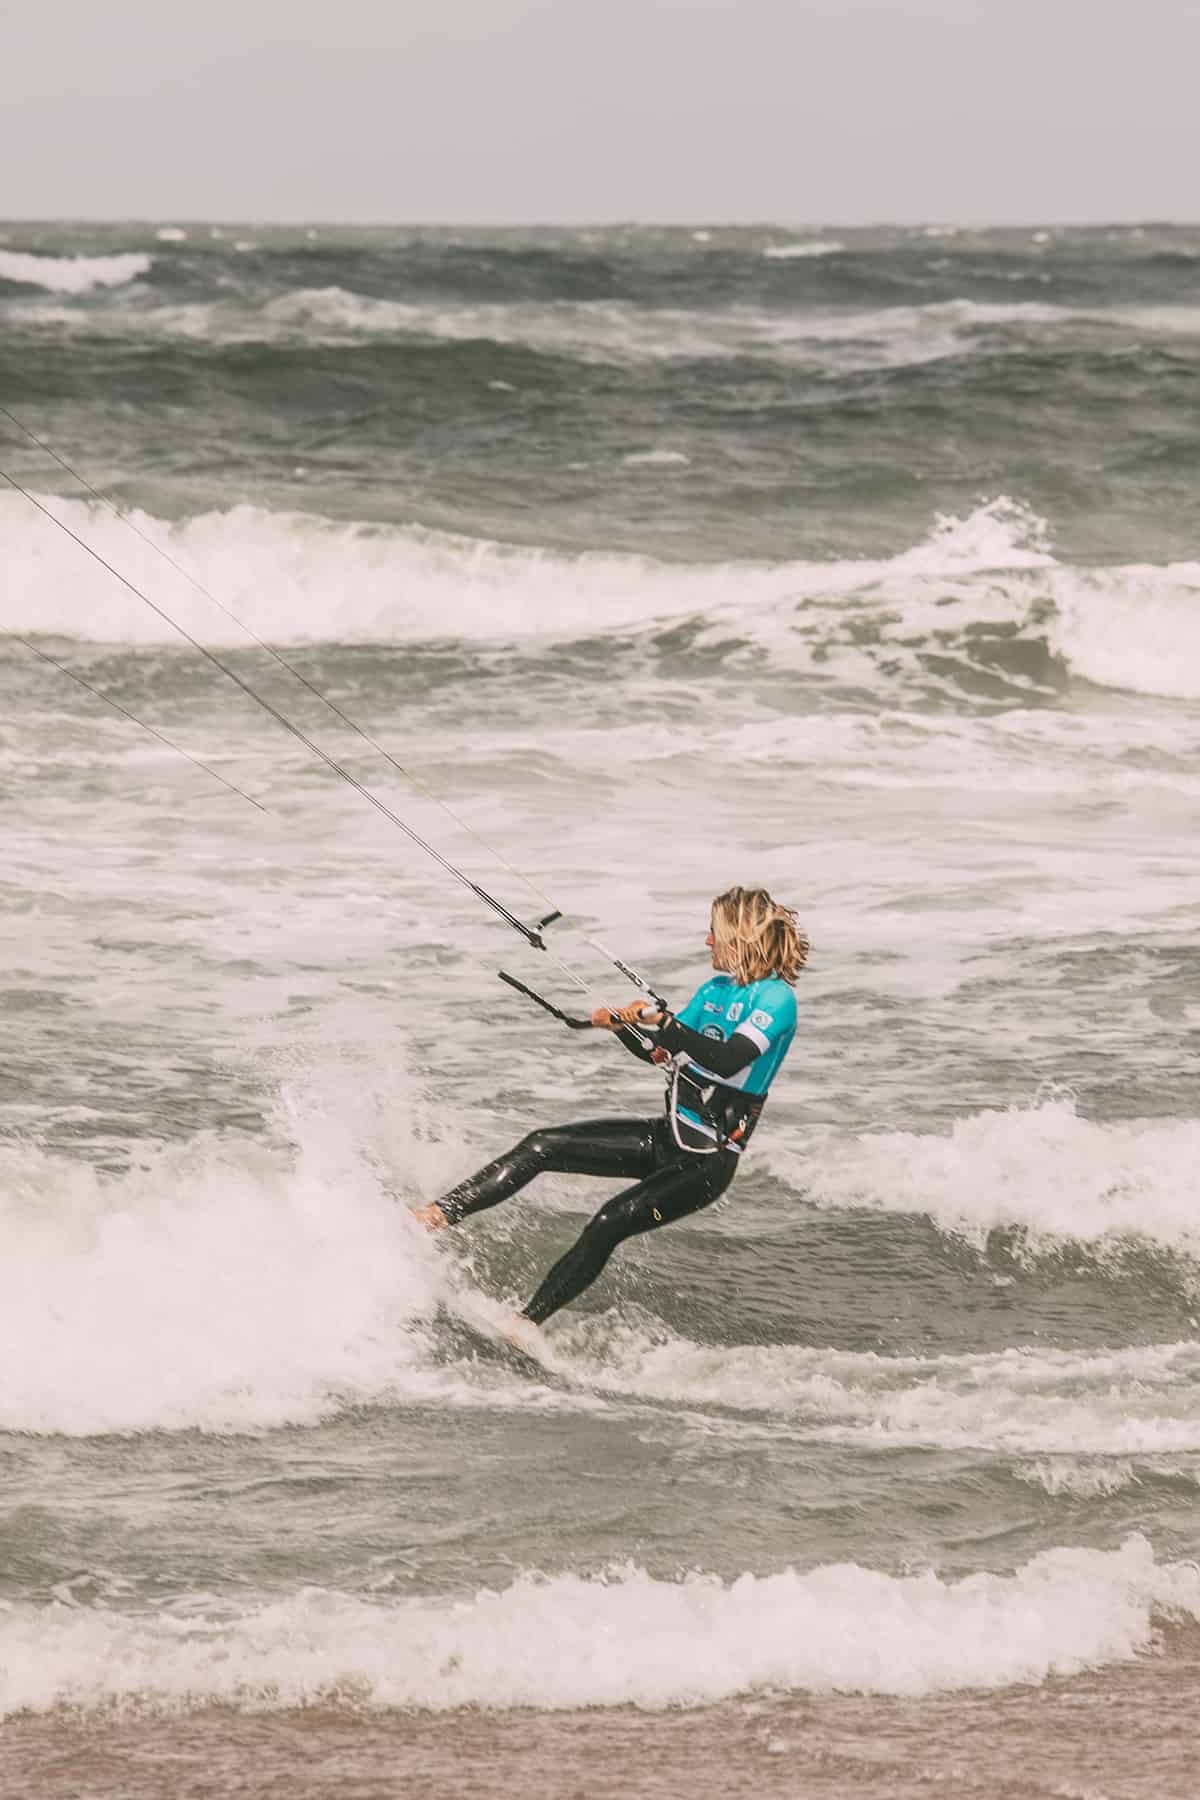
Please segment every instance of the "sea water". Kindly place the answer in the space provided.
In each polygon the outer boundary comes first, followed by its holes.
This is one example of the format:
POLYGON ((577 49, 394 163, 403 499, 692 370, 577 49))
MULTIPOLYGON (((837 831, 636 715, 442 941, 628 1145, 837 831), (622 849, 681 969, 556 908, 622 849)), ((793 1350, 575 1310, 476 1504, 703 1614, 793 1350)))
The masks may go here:
POLYGON ((908 1793, 1189 1795, 1200 1628, 1200 1137, 1195 1064, 1200 1037, 1200 548, 1195 517, 1200 231, 1156 226, 1085 230, 297 230, 164 221, 158 226, 7 226, 0 244, 0 464, 47 509, 1 494, 0 1255, 0 1773, 10 1792, 196 1793, 446 1793, 908 1793), (470 1319, 524 1299, 614 1184, 551 1176, 453 1234, 428 1238, 408 1215, 537 1124, 659 1108, 659 1081, 606 1037, 568 1033, 494 980, 503 965, 575 1011, 630 991, 586 939, 600 938, 680 1004, 705 975, 708 901, 731 882, 763 884, 797 908, 813 942, 795 1045, 733 1191, 713 1210, 623 1248, 582 1301, 551 1321, 540 1372, 481 1341, 470 1319), (588 989, 524 944, 54 522, 59 521, 520 917, 564 909, 553 943, 588 989), (260 811, 15 640, 23 638, 255 799, 260 811), (396 760, 390 764, 246 634, 268 642, 396 760), (27 426, 128 517, 120 520, 20 428, 27 426))

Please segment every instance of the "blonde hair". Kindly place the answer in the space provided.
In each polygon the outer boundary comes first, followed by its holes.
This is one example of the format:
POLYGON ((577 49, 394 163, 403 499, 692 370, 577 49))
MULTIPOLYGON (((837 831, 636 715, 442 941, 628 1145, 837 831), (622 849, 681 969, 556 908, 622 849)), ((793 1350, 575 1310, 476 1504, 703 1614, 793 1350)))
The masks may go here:
POLYGON ((800 971, 806 966, 810 947, 808 936, 800 927, 794 910, 776 902, 766 890, 733 887, 712 901, 712 934, 720 961, 741 986, 774 976, 793 985, 800 971))

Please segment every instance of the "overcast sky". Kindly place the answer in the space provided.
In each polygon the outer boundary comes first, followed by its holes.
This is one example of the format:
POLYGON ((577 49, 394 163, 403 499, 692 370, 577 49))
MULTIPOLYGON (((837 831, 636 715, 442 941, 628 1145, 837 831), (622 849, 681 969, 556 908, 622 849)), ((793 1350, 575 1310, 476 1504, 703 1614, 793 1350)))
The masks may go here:
POLYGON ((0 18, 0 216, 487 222, 631 220, 833 222, 942 219, 992 221, 1200 218, 1200 0, 848 0, 264 0, 66 0, 18 8, 9 3, 0 18))

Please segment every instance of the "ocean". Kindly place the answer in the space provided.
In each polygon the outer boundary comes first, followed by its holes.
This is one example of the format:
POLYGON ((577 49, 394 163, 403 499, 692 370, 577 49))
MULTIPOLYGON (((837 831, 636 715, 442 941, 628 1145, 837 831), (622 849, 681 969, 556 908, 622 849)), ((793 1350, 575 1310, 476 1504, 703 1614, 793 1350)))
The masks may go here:
POLYGON ((1200 1668, 1200 857, 1200 228, 299 228, 165 222, 0 225, 0 467, 23 489, 0 487, 0 1342, 0 1792, 27 1800, 239 1796, 856 1796, 1192 1800, 1200 1668), (545 1366, 531 1366, 488 1337, 617 1184, 546 1175, 506 1205, 434 1239, 408 1216, 539 1123, 659 1110, 660 1082, 604 1035, 568 1032, 495 979, 504 967, 571 1010, 631 996, 598 939, 680 1005, 705 976, 709 900, 730 884, 764 885, 797 908, 812 940, 796 1042, 735 1185, 715 1208, 622 1248, 591 1291, 549 1323, 545 1366), (308 746, 310 742, 522 920, 561 907, 550 959, 531 948, 308 746))

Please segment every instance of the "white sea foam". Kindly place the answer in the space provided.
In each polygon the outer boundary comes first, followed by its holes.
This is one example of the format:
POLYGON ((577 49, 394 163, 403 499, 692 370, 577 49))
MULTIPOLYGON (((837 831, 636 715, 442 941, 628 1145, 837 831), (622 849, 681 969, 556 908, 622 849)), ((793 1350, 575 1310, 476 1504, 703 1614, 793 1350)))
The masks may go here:
POLYGON ((835 240, 812 240, 799 242, 780 244, 773 244, 765 247, 762 253, 765 258, 775 260, 791 260, 823 257, 844 251, 845 243, 835 240))
MULTIPOLYGON (((489 302, 413 301, 368 296, 336 286, 296 289, 258 305, 230 297, 183 307, 171 304, 114 311, 101 317, 78 309, 54 316, 32 305, 8 314, 27 327, 48 326, 61 333, 74 325, 88 330, 234 344, 299 340, 312 345, 338 345, 376 338, 448 343, 489 342, 590 363, 623 365, 684 359, 761 358, 804 366, 833 364, 841 370, 903 367, 971 353, 985 333, 991 350, 1019 347, 1029 329, 1076 325, 1160 332, 1187 329, 1180 321, 1189 309, 1080 312, 1043 302, 977 302, 962 298, 919 305, 899 305, 856 311, 756 307, 744 304, 709 309, 644 305, 614 300, 489 302), (1003 341, 996 334, 1008 327, 1019 328, 1003 341)), ((251 240, 237 240, 235 251, 257 249, 251 240)))
POLYGON ((1125 1489, 1139 1485, 1140 1479, 1132 1459, 1122 1458, 1099 1460, 1070 1457, 1061 1457, 1017 1465, 1014 1472, 1019 1479, 1056 1497, 1065 1495, 1090 1499, 1108 1497, 1125 1489))
POLYGON ((1159 305, 1125 306, 1115 308, 1109 313, 1095 315, 1102 319, 1110 319, 1138 331, 1162 332, 1173 335, 1200 336, 1200 306, 1177 304, 1157 304, 1159 305))
POLYGON ((882 1131, 847 1140, 831 1140, 810 1151, 772 1145, 764 1147, 764 1159, 818 1207, 924 1214, 941 1228, 981 1245, 990 1231, 1020 1229, 1033 1252, 1069 1241, 1111 1250, 1134 1240, 1200 1258, 1200 1215, 1195 1204, 1194 1175, 1200 1164, 1200 1120, 1168 1119, 1097 1122, 1080 1117, 1069 1100, 1052 1100, 1031 1108, 982 1112, 957 1121, 945 1135, 882 1131))
MULTIPOLYGON (((280 1123, 297 1141, 291 1150, 241 1138, 201 1137, 183 1148, 149 1152, 140 1166, 114 1177, 27 1146, 0 1146, 0 1346, 8 1373, 0 1395, 0 1430, 80 1435, 182 1428, 229 1431, 313 1422, 354 1404, 395 1398, 475 1405, 491 1390, 431 1361, 428 1330, 439 1305, 455 1301, 460 1272, 407 1216, 376 1170, 380 1152, 412 1182, 437 1149, 395 1136, 394 1121, 411 1110, 364 1088, 353 1070, 329 1067, 318 1084, 305 1078, 282 1090, 280 1123)), ((500 1404, 540 1406, 551 1399, 533 1384, 510 1382, 500 1404)))
POLYGON ((1153 1462, 1120 1457, 1100 1459, 1066 1456, 1040 1459, 1015 1466, 1014 1472, 1019 1479, 1055 1497, 1105 1498, 1128 1489, 1142 1486, 1148 1479, 1165 1479, 1200 1487, 1200 1465, 1171 1458, 1155 1458, 1153 1462))
POLYGON ((152 265, 152 257, 141 253, 120 253, 104 256, 57 257, 0 250, 0 281, 41 287, 62 294, 81 294, 98 287, 122 286, 147 273, 152 265))
MULTIPOLYGON (((1062 565, 1050 554, 1044 522, 1019 504, 1000 497, 963 518, 939 517, 924 540, 890 559, 684 566, 631 555, 554 553, 411 527, 338 524, 307 513, 271 513, 247 505, 169 525, 138 512, 137 528, 166 550, 259 635, 278 641, 407 641, 446 637, 503 639, 535 634, 565 638, 656 624, 682 615, 708 620, 716 638, 747 634, 785 663, 826 675, 843 667, 853 679, 876 679, 858 627, 868 621, 898 666, 915 664, 921 640, 944 643, 947 633, 992 622, 1044 643, 1073 670, 1093 683, 1167 696, 1200 697, 1200 563, 1086 571, 1062 565)), ((9 628, 118 642, 172 641, 172 631, 17 494, 0 495, 0 545, 10 580, 9 628)), ((213 644, 244 642, 244 635, 103 506, 47 496, 49 510, 152 597, 213 644)), ((645 457, 675 463, 681 452, 656 449, 645 457)))
POLYGON ((977 1354, 895 1357, 801 1345, 736 1346, 696 1344, 657 1328, 653 1336, 610 1315, 601 1320, 568 1320, 548 1333, 548 1365, 583 1387, 688 1408, 720 1408, 761 1417, 768 1440, 781 1429, 803 1440, 878 1447, 895 1446, 980 1451, 1002 1455, 1111 1457, 1186 1455, 1200 1453, 1200 1346, 1193 1342, 1091 1352, 1032 1347, 977 1354))
MULTIPOLYGON (((1024 348, 1033 332, 1131 333, 1141 337, 1195 335, 1200 329, 1200 308, 1181 304, 1080 308, 1046 302, 946 300, 860 309, 735 305, 712 307, 649 306, 618 300, 458 302, 384 298, 332 285, 298 288, 261 303, 231 294, 209 301, 109 310, 8 306, 7 315, 28 328, 101 332, 235 344, 300 340, 311 345, 337 345, 377 338, 441 343, 489 342, 590 363, 623 365, 684 359, 762 358, 802 366, 834 366, 839 370, 898 368, 972 354, 983 344, 991 355, 1024 348)), ((2 251, 0 276, 77 295, 94 286, 120 283, 146 272, 152 259, 135 252, 105 257, 51 257, 2 251)), ((845 245, 823 240, 767 246, 761 254, 776 260, 814 259, 838 253, 845 245)), ((238 239, 232 247, 241 254, 259 248, 254 240, 238 239)))
POLYGON ((410 1201, 441 1189, 456 1162, 446 1147, 413 1141, 404 1123, 417 1108, 396 1102, 404 1077, 389 1069, 364 1083, 358 1065, 327 1056, 318 1069, 283 1085, 274 1148, 243 1138, 207 1138, 147 1155, 139 1167, 112 1177, 20 1144, 0 1148, 0 1350, 9 1373, 0 1396, 0 1430, 75 1435, 186 1428, 223 1432, 312 1423, 361 1403, 585 1410, 667 1401, 703 1413, 714 1405, 810 1440, 983 1449, 1018 1455, 1136 1456, 1200 1453, 1200 1346, 1193 1342, 1091 1351, 1031 1347, 984 1354, 890 1357, 803 1345, 705 1345, 608 1315, 556 1320, 547 1339, 548 1384, 513 1376, 502 1365, 448 1360, 438 1352, 439 1314, 447 1309, 490 1331, 501 1317, 502 1304, 470 1286, 461 1259, 411 1225, 389 1190, 402 1170, 410 1201))
POLYGON ((116 1181, 30 1151, 0 1150, 0 1236, 4 1245, 2 1334, 10 1364, 23 1378, 6 1380, 0 1404, 0 1429, 87 1435, 152 1428, 228 1430, 319 1419, 346 1402, 384 1396, 421 1353, 406 1329, 429 1310, 430 1274, 384 1195, 351 1191, 341 1213, 319 1181, 264 1153, 213 1147, 153 1158, 144 1170, 116 1181))
POLYGON ((667 448, 657 448, 649 451, 630 453, 623 458, 625 463, 632 466, 641 465, 671 466, 686 465, 692 460, 684 453, 667 448))
MULTIPOLYGON (((571 557, 421 529, 335 524, 314 516, 240 507, 172 525, 135 513, 138 529, 166 549, 257 633, 277 641, 407 641, 451 636, 504 639, 533 633, 570 637, 626 627, 715 605, 731 591, 729 569, 673 568, 642 557, 587 554, 571 557)), ((48 521, 39 517, 20 496, 0 495, 0 546, 11 580, 7 625, 15 629, 122 642, 170 642, 176 634, 48 521)), ((45 505, 137 585, 212 643, 244 643, 244 634, 192 589, 114 515, 95 505, 47 497, 45 505)), ((787 591, 784 571, 746 570, 745 580, 768 594, 787 591)))
POLYGON ((1099 685, 1176 698, 1200 698, 1200 565, 1200 561, 1166 566, 1141 565, 1094 572, 1061 569, 1053 582, 1055 612, 1047 627, 1050 646, 1066 657, 1075 673, 1099 685))
POLYGON ((1027 1683, 1130 1660, 1153 1649, 1155 1627, 1168 1619, 1200 1619, 1200 1568, 1157 1561, 1146 1539, 1132 1535, 1118 1551, 1064 1548, 1044 1552, 1010 1575, 979 1574, 948 1582, 931 1573, 895 1576, 849 1562, 724 1582, 705 1573, 665 1582, 630 1564, 599 1577, 523 1575, 502 1591, 481 1590, 462 1600, 413 1599, 375 1604, 316 1589, 236 1614, 197 1606, 135 1617, 64 1606, 12 1606, 0 1616, 0 1712, 124 1702, 165 1709, 223 1702, 249 1711, 338 1702, 423 1709, 698 1705, 756 1690, 917 1695, 1027 1683))
MULTIPOLYGON (((747 778, 798 770, 810 790, 880 791, 913 800, 917 795, 1010 798, 1018 794, 1059 802, 1071 797, 1092 805, 1100 800, 1200 804, 1200 769, 1194 725, 1169 718, 1150 720, 1140 713, 1114 717, 1107 709, 1075 713, 1014 707, 998 714, 917 714, 898 707, 878 712, 828 712, 730 721, 720 726, 720 756, 747 778)), ((590 721, 545 723, 533 743, 520 716, 492 722, 485 742, 467 728, 441 741, 439 755, 462 769, 508 768, 518 784, 549 756, 560 769, 578 770, 603 783, 617 769, 688 787, 696 762, 714 751, 712 720, 660 718, 650 714, 596 729, 590 721)), ((1077 930, 1117 928, 1146 915, 1148 893, 1132 866, 1085 901, 1080 898, 1065 856, 1061 865, 1077 930)), ((968 926, 976 941, 1011 934, 1016 913, 1007 878, 979 866, 968 926)), ((909 944, 927 932, 945 943, 949 931, 944 914, 907 926, 909 944)), ((1043 912, 1050 902, 1042 890, 1016 904, 1022 916, 1043 912)), ((1053 859, 1045 856, 1043 866, 1049 876, 1053 859)))
MULTIPOLYGON (((1035 302, 985 303, 959 299, 918 306, 893 306, 858 312, 763 310, 744 305, 708 310, 642 306, 612 301, 533 303, 432 304, 367 297, 339 287, 295 290, 271 301, 257 315, 229 314, 210 309, 206 332, 218 338, 253 339, 297 332, 320 341, 382 335, 454 342, 484 340, 598 362, 760 356, 806 363, 834 352, 841 366, 901 366, 968 351, 977 333, 995 327, 1057 325, 1076 316, 1064 308, 1035 302)), ((162 329, 173 329, 165 314, 158 321, 162 329)))
MULTIPOLYGON (((255 317, 223 318, 213 313, 209 326, 214 335, 253 339, 298 333, 311 340, 336 342, 364 336, 407 337, 444 342, 486 341, 601 362, 720 355, 729 347, 730 333, 721 314, 714 321, 691 310, 636 307, 618 302, 432 304, 367 297, 339 287, 300 289, 270 301, 255 317)), ((730 315, 736 341, 755 334, 755 315, 730 315)))

